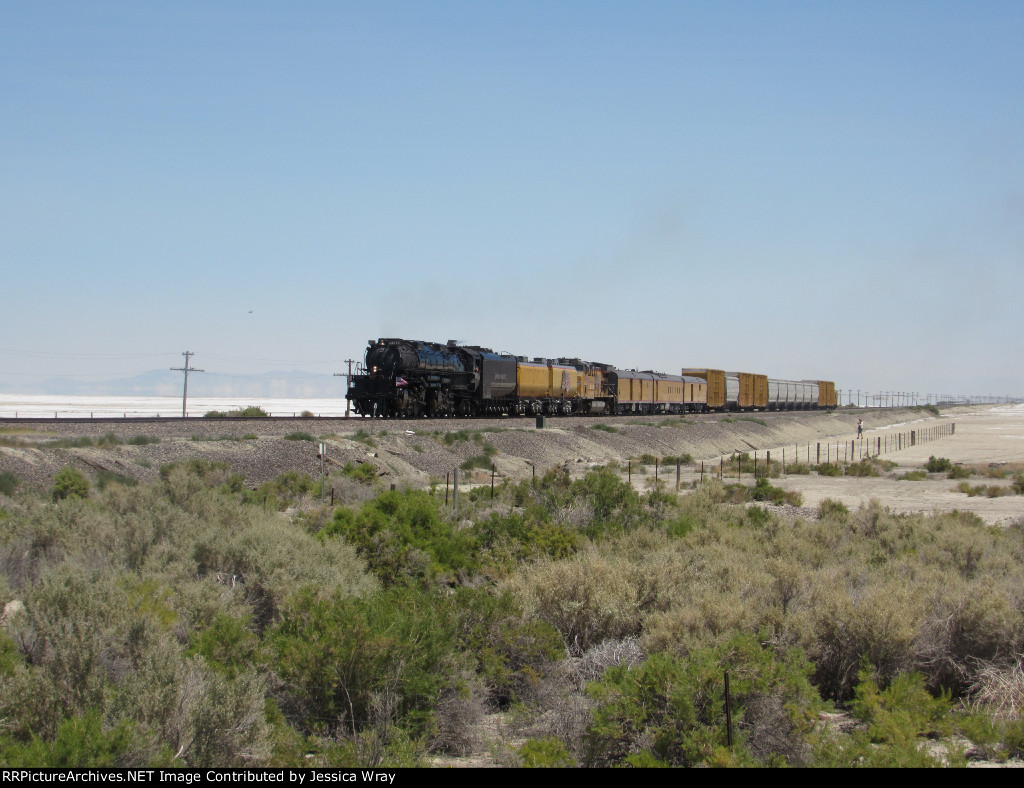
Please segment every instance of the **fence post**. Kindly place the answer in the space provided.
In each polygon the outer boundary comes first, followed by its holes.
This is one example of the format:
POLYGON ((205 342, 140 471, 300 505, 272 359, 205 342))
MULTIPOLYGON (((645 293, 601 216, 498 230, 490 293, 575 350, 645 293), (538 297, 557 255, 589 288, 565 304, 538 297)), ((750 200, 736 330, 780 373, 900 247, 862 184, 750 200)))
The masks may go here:
POLYGON ((724 671, 725 695, 725 703, 728 747, 731 749, 733 745, 731 702, 731 697, 729 679, 729 671, 724 671))

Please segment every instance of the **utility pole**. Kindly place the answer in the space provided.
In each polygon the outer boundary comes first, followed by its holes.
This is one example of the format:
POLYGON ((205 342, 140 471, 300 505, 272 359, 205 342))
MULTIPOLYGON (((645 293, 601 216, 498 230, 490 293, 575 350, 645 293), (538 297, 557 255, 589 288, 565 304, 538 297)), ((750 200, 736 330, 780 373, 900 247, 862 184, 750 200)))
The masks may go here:
POLYGON ((184 375, 183 405, 182 410, 182 418, 186 418, 187 394, 187 390, 188 376, 190 372, 205 372, 203 370, 190 367, 189 361, 191 356, 196 354, 190 351, 186 351, 182 353, 186 360, 183 368, 171 368, 171 371, 182 371, 184 375))
MULTIPOLYGON (((344 362, 348 364, 348 372, 346 376, 347 382, 346 392, 351 389, 352 369, 352 365, 356 361, 352 359, 348 359, 344 362)), ((346 407, 345 418, 350 418, 350 413, 351 401, 346 398, 346 407)), ((342 376, 342 373, 334 373, 334 376, 342 376)))

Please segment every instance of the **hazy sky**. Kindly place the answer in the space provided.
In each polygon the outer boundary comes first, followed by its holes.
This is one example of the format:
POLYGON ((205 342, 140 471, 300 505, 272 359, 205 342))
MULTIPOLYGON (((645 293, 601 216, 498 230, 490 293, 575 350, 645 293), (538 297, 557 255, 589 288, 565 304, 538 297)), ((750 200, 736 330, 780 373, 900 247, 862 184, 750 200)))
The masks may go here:
POLYGON ((783 377, 834 379, 841 389, 1024 394, 1024 2, 686 2, 517 0, 505 2, 138 2, 8 0, 0 5, 0 387, 7 392, 58 374, 97 380, 181 365, 186 349, 200 368, 235 374, 294 368, 330 376, 379 336, 462 341, 531 356, 574 356, 637 368, 726 367, 783 377))

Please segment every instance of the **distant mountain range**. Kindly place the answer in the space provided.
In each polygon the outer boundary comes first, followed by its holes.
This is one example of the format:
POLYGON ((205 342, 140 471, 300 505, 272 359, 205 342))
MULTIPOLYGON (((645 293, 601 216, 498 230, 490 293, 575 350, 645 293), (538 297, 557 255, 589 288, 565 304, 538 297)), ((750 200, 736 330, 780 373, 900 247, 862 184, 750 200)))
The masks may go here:
MULTIPOLYGON (((344 377, 293 370, 249 375, 235 375, 211 372, 195 372, 189 376, 189 397, 215 397, 316 398, 343 397, 346 391, 346 382, 344 377)), ((0 369, 0 392, 33 395, 133 396, 174 396, 183 393, 183 373, 167 370, 151 370, 131 377, 99 381, 68 377, 61 377, 32 382, 6 375, 0 369)))

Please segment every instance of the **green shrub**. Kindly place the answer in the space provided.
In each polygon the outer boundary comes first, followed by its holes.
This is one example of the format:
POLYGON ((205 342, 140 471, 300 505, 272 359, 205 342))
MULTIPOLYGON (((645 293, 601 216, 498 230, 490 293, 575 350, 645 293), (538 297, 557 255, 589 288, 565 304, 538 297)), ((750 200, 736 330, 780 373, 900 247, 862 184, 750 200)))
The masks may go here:
POLYGON ((907 472, 897 477, 897 480, 912 481, 923 481, 927 479, 927 472, 920 470, 916 470, 907 472))
POLYGON ((852 709, 854 716, 868 724, 868 735, 874 744, 912 745, 922 737, 935 738, 951 734, 952 721, 949 716, 951 706, 948 692, 934 698, 925 687, 925 677, 920 673, 898 674, 885 690, 880 690, 869 668, 862 668, 859 675, 860 683, 856 688, 852 709))
MULTIPOLYGON (((844 472, 846 476, 865 477, 879 477, 880 473, 876 465, 869 460, 861 460, 861 461, 847 465, 844 472)), ((826 474, 821 472, 821 466, 819 466, 819 474, 824 475, 840 475, 830 473, 826 474)))
POLYGON ((664 654, 653 654, 641 665, 631 668, 621 666, 608 668, 602 680, 587 688, 595 704, 594 721, 587 729, 584 763, 591 766, 662 765, 684 766, 767 763, 805 764, 809 755, 808 737, 812 731, 810 720, 821 702, 809 681, 810 667, 799 650, 764 647, 757 636, 737 633, 718 648, 695 648, 685 660, 664 654), (736 725, 742 732, 731 754, 726 750, 727 740, 723 674, 728 671, 736 725))
POLYGON ((819 519, 824 519, 830 517, 843 521, 849 516, 850 512, 849 508, 841 502, 830 498, 825 498, 819 503, 818 512, 819 519))
POLYGON ((552 736, 539 739, 527 739, 521 746, 518 751, 521 761, 521 766, 525 768, 565 768, 575 766, 576 763, 566 748, 564 743, 552 736))
POLYGON ((283 436, 285 440, 300 441, 305 441, 315 443, 316 439, 309 433, 300 431, 296 431, 283 436))
POLYGON ((925 470, 930 473, 947 472, 951 470, 953 466, 950 460, 945 458, 936 458, 933 454, 924 466, 925 470))
POLYGON ((124 719, 111 729, 104 726, 102 713, 96 708, 90 708, 81 715, 65 719, 58 725, 55 738, 51 740, 35 737, 25 744, 0 738, 0 762, 22 768, 107 768, 143 765, 131 759, 133 746, 137 744, 134 726, 124 719))
POLYGON ((55 475, 52 496, 54 501, 70 498, 87 498, 89 491, 89 483, 82 473, 72 466, 66 466, 55 475))
POLYGON ((377 480, 377 472, 375 466, 371 463, 359 463, 347 462, 342 469, 342 474, 357 481, 368 484, 377 480))
POLYGON ((324 600, 310 588, 289 600, 281 620, 268 634, 266 641, 275 674, 281 679, 285 714, 306 732, 332 734, 397 724, 417 736, 430 730, 431 710, 444 689, 450 686, 460 665, 454 648, 457 641, 455 623, 433 599, 412 590, 394 589, 363 599, 335 596, 324 600))
POLYGON ((269 414, 260 406, 251 405, 245 408, 227 412, 217 411, 209 411, 204 414, 204 418, 268 418, 269 414))
POLYGON ((602 431, 608 433, 617 433, 620 431, 611 425, 599 424, 591 427, 592 430, 602 431))
POLYGON ((829 477, 839 477, 843 475, 843 470, 838 464, 830 463, 823 463, 816 466, 816 470, 819 475, 829 477))
POLYGON ((127 445, 141 446, 160 443, 161 439, 158 437, 141 435, 131 437, 126 440, 127 445))
POLYGON ((441 519, 438 500, 421 491, 386 491, 374 499, 366 501, 357 512, 344 507, 336 510, 332 522, 319 533, 322 538, 341 536, 355 547, 374 573, 388 585, 422 583, 441 575, 448 577, 475 571, 480 566, 473 534, 441 519))
POLYGON ((756 501, 769 501, 777 505, 788 504, 799 507, 802 503, 802 495, 796 491, 789 491, 771 485, 767 477, 759 477, 750 492, 749 499, 756 501))
POLYGON ((951 467, 948 473, 947 478, 955 480, 968 479, 974 474, 974 470, 968 467, 960 465, 951 467))
POLYGON ((112 484, 118 484, 123 486, 132 487, 138 484, 137 480, 109 470, 99 470, 96 476, 96 485, 98 489, 103 490, 112 484))
POLYGON ((17 476, 11 472, 7 471, 0 471, 0 493, 9 496, 13 496, 16 490, 21 483, 17 476))
POLYGON ((466 460, 460 464, 460 468, 466 471, 470 471, 474 469, 491 470, 492 466, 492 462, 491 457, 485 453, 474 456, 466 460))
POLYGON ((360 427, 351 437, 352 440, 359 442, 371 447, 377 446, 372 436, 364 429, 360 427))

